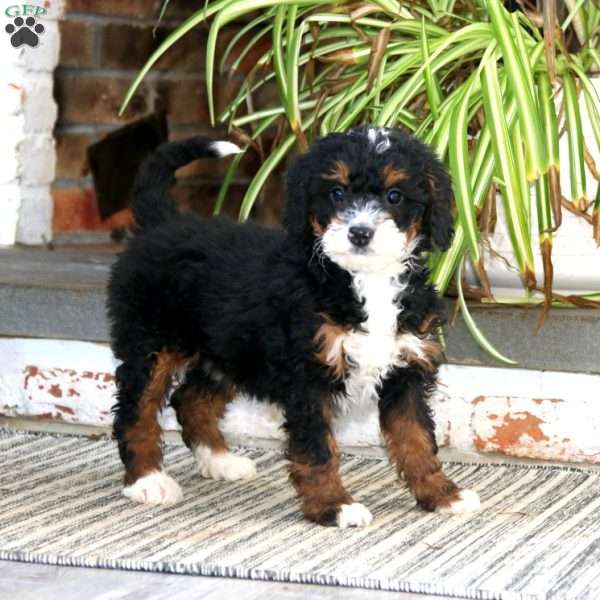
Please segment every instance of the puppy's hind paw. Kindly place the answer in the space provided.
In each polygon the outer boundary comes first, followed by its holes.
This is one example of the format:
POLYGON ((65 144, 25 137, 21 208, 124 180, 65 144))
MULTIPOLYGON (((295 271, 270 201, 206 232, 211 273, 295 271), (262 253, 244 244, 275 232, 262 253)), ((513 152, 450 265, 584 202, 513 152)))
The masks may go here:
POLYGON ((371 522, 373 517, 369 510, 363 505, 359 503, 354 503, 350 504, 345 504, 341 505, 336 519, 338 527, 343 528, 368 526, 371 522))
POLYGON ((123 490, 123 495, 132 500, 138 502, 145 504, 155 505, 166 504, 164 505, 174 504, 183 498, 182 490, 175 480, 162 471, 155 471, 135 481, 132 485, 126 486, 123 490))
POLYGON ((229 452, 214 452, 210 448, 199 446, 194 453, 200 473, 203 477, 218 480, 232 481, 253 478, 256 473, 256 467, 253 461, 249 458, 237 456, 229 452))
POLYGON ((449 505, 439 507, 437 512, 449 514, 461 514, 475 512, 479 511, 481 509, 481 505, 479 497, 477 493, 468 489, 463 489, 458 492, 458 497, 448 504, 449 505))

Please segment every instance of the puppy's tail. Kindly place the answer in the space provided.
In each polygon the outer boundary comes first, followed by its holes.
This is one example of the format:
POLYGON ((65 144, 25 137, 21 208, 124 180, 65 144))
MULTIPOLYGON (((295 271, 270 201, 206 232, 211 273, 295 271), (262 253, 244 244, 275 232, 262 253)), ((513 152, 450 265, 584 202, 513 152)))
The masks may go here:
POLYGON ((188 139, 164 144, 158 147, 155 152, 143 162, 134 182, 131 208, 137 225, 140 230, 147 230, 155 227, 173 218, 178 213, 175 204, 170 194, 170 188, 175 184, 175 171, 179 168, 198 158, 218 158, 241 152, 239 147, 229 141, 215 141, 201 136, 188 139))

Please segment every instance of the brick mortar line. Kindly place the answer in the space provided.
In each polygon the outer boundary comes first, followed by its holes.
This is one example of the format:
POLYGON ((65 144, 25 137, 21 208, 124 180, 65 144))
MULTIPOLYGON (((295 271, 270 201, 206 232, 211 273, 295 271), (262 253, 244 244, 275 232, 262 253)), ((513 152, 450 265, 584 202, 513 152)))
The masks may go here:
MULTIPOLYGON (((102 32, 99 27, 94 27, 92 34, 92 54, 93 68, 101 68, 102 60, 102 53, 103 45, 102 32)), ((60 69, 60 62, 56 69, 60 69)))
MULTIPOLYGON (((109 25, 113 24, 141 26, 150 26, 154 27, 157 23, 158 19, 158 15, 155 17, 141 17, 118 15, 101 15, 96 13, 76 12, 70 12, 61 20, 82 23, 91 23, 99 25, 109 25)), ((177 18, 167 18, 161 20, 160 27, 175 27, 185 21, 187 17, 177 18)), ((195 11, 191 10, 190 15, 195 11)))
POLYGON ((58 121, 55 130, 55 138, 62 134, 83 135, 89 135, 110 133, 118 129, 124 125, 120 123, 111 124, 109 123, 98 123, 91 121, 83 123, 74 122, 58 121))
MULTIPOLYGON (((58 20, 66 21, 90 23, 101 25, 120 24, 124 25, 145 26, 150 26, 155 27, 158 23, 158 14, 154 17, 140 17, 120 15, 104 15, 77 11, 67 13, 63 18, 58 20)), ((169 17, 167 8, 167 13, 158 26, 161 27, 176 27, 184 22, 193 14, 196 12, 191 7, 188 16, 176 17, 169 17)), ((227 24, 226 28, 239 26, 242 27, 246 25, 247 21, 234 19, 235 20, 227 24)), ((194 29, 203 28, 208 34, 208 27, 206 24, 211 21, 204 21, 196 25, 194 29)))
MULTIPOLYGON (((89 135, 110 133, 122 127, 123 123, 97 123, 92 121, 86 122, 80 122, 58 121, 55 130, 55 137, 62 135, 89 135)), ((169 132, 171 135, 186 133, 191 136, 196 135, 213 135, 221 137, 228 136, 225 125, 211 127, 208 123, 204 124, 195 122, 190 125, 180 123, 169 125, 169 132)))
MULTIPOLYGON (((68 77, 93 78, 97 78, 101 77, 113 79, 125 79, 133 81, 141 68, 137 70, 120 69, 103 67, 83 67, 83 68, 60 65, 58 65, 55 71, 55 76, 59 77, 63 76, 68 77)), ((205 78, 204 73, 199 74, 187 73, 183 71, 177 71, 159 70, 152 70, 144 77, 144 81, 150 81, 154 82, 162 80, 171 81, 178 81, 182 80, 191 81, 196 81, 200 83, 205 83, 205 78)))
MULTIPOLYGON (((52 188, 63 189, 69 189, 93 187, 93 181, 91 175, 78 178, 63 177, 54 179, 51 185, 52 188)), ((199 177, 193 176, 191 177, 183 177, 177 178, 177 186, 189 188, 199 188, 218 185, 222 182, 222 178, 216 177, 212 178, 208 177, 199 177)), ((250 183, 251 178, 247 177, 235 177, 232 181, 232 185, 239 185, 244 186, 250 183)), ((46 187, 44 186, 32 186, 35 187, 46 187)))

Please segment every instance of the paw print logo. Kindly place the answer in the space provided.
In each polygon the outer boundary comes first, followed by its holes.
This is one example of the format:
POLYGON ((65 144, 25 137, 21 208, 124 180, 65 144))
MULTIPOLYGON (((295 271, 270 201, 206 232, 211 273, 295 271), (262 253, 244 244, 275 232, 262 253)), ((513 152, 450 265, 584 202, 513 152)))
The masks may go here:
POLYGON ((44 26, 41 24, 37 24, 35 19, 33 17, 29 17, 25 20, 21 17, 16 17, 13 22, 13 24, 6 25, 5 30, 7 34, 11 35, 10 40, 13 47, 18 48, 23 45, 27 45, 31 47, 36 47, 39 42, 39 35, 43 34, 45 30, 44 26))

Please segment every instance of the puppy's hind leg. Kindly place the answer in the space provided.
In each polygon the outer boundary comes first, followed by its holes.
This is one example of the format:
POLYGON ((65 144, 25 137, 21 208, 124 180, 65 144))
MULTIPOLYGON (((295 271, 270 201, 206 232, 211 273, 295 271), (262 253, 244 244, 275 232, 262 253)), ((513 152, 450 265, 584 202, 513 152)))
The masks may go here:
POLYGON ((118 442, 119 452, 125 467, 125 487, 122 494, 135 501, 150 504, 171 504, 176 502, 183 496, 179 485, 162 470, 161 431, 157 421, 157 416, 169 384, 171 374, 181 361, 181 357, 173 353, 159 352, 150 358, 124 362, 116 371, 117 390, 117 403, 114 409, 114 434, 118 442))
POLYGON ((223 435, 219 428, 219 419, 223 416, 226 404, 233 398, 234 392, 233 386, 222 381, 216 381, 198 366, 188 372, 185 383, 173 393, 171 401, 182 429, 182 436, 185 443, 193 452, 201 475, 206 478, 231 481, 252 478, 257 472, 253 461, 247 458, 236 456, 229 451, 223 435))

